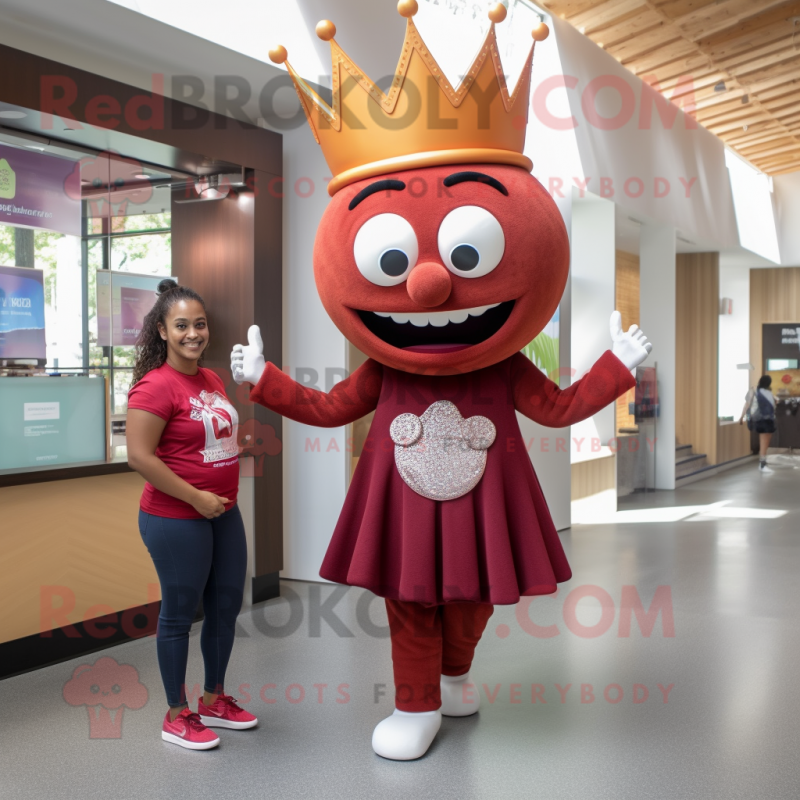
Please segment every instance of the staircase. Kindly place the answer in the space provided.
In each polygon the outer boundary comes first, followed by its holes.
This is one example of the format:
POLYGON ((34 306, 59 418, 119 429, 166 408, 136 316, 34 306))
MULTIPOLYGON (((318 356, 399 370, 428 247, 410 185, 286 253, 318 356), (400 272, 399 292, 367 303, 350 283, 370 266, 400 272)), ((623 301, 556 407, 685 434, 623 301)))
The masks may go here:
POLYGON ((675 474, 676 480, 687 477, 708 467, 707 459, 705 454, 694 454, 691 443, 688 445, 676 445, 676 470, 675 474))

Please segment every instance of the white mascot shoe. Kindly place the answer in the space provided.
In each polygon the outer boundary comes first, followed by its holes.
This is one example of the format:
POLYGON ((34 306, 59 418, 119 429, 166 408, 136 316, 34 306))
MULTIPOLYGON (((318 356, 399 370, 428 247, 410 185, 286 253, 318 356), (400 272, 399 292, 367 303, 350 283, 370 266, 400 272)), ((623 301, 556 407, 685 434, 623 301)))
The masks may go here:
POLYGON ((444 716, 461 717, 473 715, 479 711, 480 705, 480 698, 475 686, 467 686, 465 692, 465 685, 471 683, 469 673, 459 676, 441 676, 441 712, 444 716))
POLYGON ((375 753, 387 759, 396 760, 413 760, 425 755, 441 726, 441 714, 439 710, 427 712, 405 712, 395 709, 394 713, 379 723, 373 732, 372 746, 375 753))

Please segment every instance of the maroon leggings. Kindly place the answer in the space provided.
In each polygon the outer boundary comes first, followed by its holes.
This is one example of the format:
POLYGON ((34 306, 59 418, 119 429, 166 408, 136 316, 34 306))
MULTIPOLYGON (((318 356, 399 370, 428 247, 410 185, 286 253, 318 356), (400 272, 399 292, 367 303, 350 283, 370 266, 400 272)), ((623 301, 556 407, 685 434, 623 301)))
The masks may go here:
POLYGON ((440 675, 456 676, 462 675, 469 671, 477 644, 493 611, 493 605, 473 603, 449 603, 438 606, 424 606, 418 603, 385 599, 391 635, 397 709, 408 712, 419 712, 436 710, 441 706, 440 675))

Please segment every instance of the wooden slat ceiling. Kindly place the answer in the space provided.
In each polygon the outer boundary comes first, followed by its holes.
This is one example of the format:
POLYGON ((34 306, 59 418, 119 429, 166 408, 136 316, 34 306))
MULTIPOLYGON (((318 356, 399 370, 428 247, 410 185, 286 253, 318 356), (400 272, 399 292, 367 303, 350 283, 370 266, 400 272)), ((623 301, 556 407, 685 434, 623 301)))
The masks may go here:
POLYGON ((695 109, 691 113, 700 123, 766 174, 775 175, 800 170, 800 0, 540 0, 539 5, 569 22, 670 100, 694 91, 695 109), (724 92, 714 89, 724 83, 724 92))

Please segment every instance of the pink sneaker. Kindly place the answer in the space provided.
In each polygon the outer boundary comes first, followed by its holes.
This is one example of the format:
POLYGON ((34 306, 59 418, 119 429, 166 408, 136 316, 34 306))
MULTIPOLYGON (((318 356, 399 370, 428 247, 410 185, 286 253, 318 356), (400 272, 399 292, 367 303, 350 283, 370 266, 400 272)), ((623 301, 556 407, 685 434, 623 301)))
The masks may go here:
POLYGON ((199 715, 190 711, 187 706, 173 721, 170 721, 168 711, 162 727, 162 739, 188 749, 199 750, 206 750, 216 747, 220 742, 219 738, 202 723, 199 715))
POLYGON ((201 696, 198 702, 198 710, 202 723, 206 726, 240 730, 255 727, 258 721, 256 717, 243 709, 238 705, 233 697, 221 693, 211 706, 206 706, 201 696))

